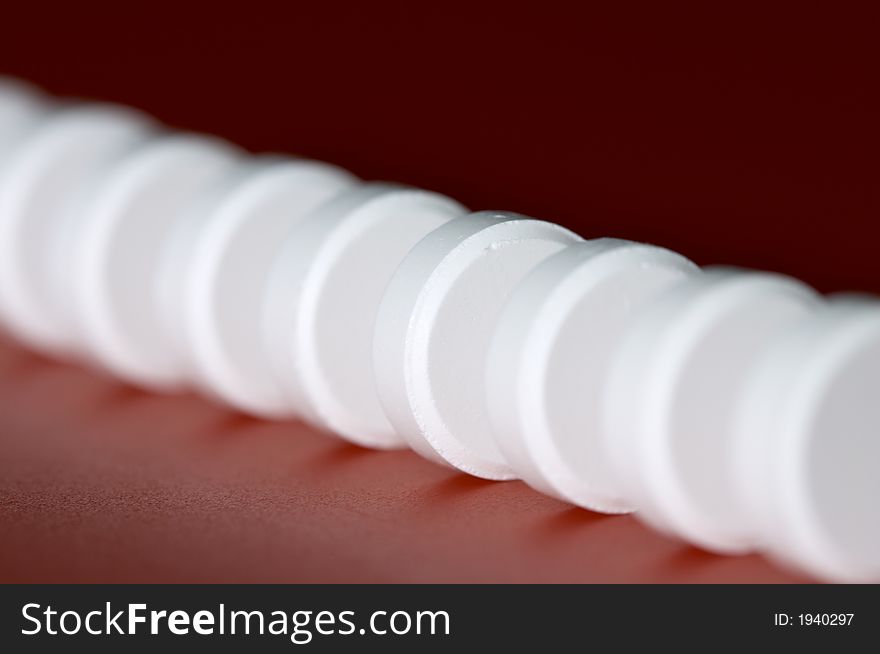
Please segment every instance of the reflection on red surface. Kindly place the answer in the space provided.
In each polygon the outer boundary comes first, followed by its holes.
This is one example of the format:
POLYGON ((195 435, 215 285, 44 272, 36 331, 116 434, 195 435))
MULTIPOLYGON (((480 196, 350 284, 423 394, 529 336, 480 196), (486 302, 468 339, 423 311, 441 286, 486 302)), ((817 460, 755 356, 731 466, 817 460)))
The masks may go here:
POLYGON ((782 582, 799 580, 757 557, 717 557, 650 532, 631 517, 609 517, 581 510, 540 495, 519 482, 486 482, 434 465, 409 452, 380 452, 361 449, 299 424, 262 422, 234 414, 194 396, 163 396, 141 393, 82 367, 45 361, 2 339, 0 355, 0 582, 782 582))

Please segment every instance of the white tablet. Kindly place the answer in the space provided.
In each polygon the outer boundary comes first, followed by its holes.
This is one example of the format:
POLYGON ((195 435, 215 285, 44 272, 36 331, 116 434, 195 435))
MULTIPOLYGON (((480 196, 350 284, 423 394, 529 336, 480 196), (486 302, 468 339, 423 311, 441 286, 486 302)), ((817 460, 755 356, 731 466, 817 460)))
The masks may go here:
POLYGON ((267 298, 266 327, 269 347, 279 367, 279 377, 302 416, 356 443, 372 447, 401 447, 406 443, 388 420, 380 403, 373 371, 372 348, 376 316, 385 288, 401 261, 416 243, 439 226, 465 213, 464 207, 443 195, 391 185, 362 185, 322 206, 289 237, 275 265, 267 298))
POLYGON ((276 157, 260 157, 239 168, 230 179, 219 181, 179 227, 161 279, 170 333, 180 335, 181 355, 191 357, 201 387, 238 409, 267 418, 280 418, 292 415, 292 408, 276 378, 265 341, 262 317, 272 267, 279 258, 287 238, 295 238, 297 227, 316 209, 357 182, 353 176, 337 167, 310 161, 276 157))
POLYGON ((877 467, 880 455, 880 306, 875 298, 837 298, 776 343, 771 352, 748 379, 748 388, 738 408, 736 479, 743 512, 754 517, 760 528, 762 547, 778 559, 829 579, 844 582, 880 582, 880 513, 877 509, 880 485, 877 467))
POLYGON ((515 286, 542 261, 582 238, 557 225, 509 213, 479 212, 455 220, 434 231, 415 246, 397 270, 384 296, 376 326, 374 364, 382 402, 392 424, 416 451, 468 473, 488 479, 510 479, 516 476, 491 434, 486 391, 487 356, 502 309, 515 286))
POLYGON ((519 477, 537 489, 598 512, 621 513, 634 508, 621 494, 604 453, 601 432, 602 396, 622 333, 642 304, 676 283, 699 272, 696 266, 681 256, 664 249, 616 239, 598 239, 571 246, 545 260, 518 285, 501 315, 489 358, 487 391, 495 441, 519 477))
POLYGON ((610 459, 639 515, 650 524, 710 550, 731 553, 749 551, 755 547, 754 527, 741 521, 732 470, 737 402, 748 376, 777 336, 783 333, 817 308, 818 296, 804 284, 783 276, 730 269, 706 269, 702 275, 690 278, 659 297, 635 315, 623 339, 607 389, 604 437, 610 459))
POLYGON ((159 287, 159 273, 176 227, 200 195, 235 166, 240 156, 239 150, 218 139, 192 135, 174 135, 153 141, 129 155, 107 176, 87 207, 85 219, 77 243, 74 281, 78 315, 91 352, 99 362, 128 381, 157 390, 173 389, 185 384, 192 374, 176 345, 176 337, 167 333, 159 287))
POLYGON ((121 156, 146 139, 153 127, 148 119, 133 111, 109 105, 80 105, 54 112, 20 142, 0 173, 0 312, 8 326, 21 338, 36 348, 55 353, 69 353, 81 346, 70 312, 70 276, 71 258, 82 215, 79 210, 85 197, 95 184, 121 156))

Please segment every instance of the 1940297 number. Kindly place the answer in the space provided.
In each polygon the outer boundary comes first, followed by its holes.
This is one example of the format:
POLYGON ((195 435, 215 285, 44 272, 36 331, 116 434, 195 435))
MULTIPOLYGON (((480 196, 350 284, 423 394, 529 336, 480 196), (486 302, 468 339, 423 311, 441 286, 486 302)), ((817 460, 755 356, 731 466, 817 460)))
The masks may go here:
POLYGON ((806 613, 798 615, 798 620, 801 626, 810 626, 814 625, 821 626, 850 626, 854 617, 854 613, 806 613))

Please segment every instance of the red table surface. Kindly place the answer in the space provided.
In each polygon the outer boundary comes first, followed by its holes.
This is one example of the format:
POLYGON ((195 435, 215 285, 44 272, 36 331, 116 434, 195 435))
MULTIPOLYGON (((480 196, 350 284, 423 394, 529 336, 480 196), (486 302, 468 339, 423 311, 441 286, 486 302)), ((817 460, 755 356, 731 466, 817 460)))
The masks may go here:
POLYGON ((5 343, 0 346, 0 471, 0 580, 39 582, 626 582, 781 582, 795 579, 761 559, 712 556, 649 531, 631 517, 601 516, 546 497, 518 482, 485 482, 428 462, 408 451, 381 452, 362 449, 295 423, 270 423, 239 416, 194 396, 166 397, 141 392, 79 367, 47 362, 5 343))
MULTIPOLYGON (((519 9, 512 3, 249 3, 233 6, 153 2, 4 5, 0 43, 0 73, 22 76, 59 93, 131 104, 177 127, 219 134, 255 151, 293 152, 341 164, 367 179, 389 179, 444 192, 476 208, 506 208, 562 223, 585 235, 633 238, 671 247, 703 263, 737 264, 791 273, 825 290, 880 290, 877 250, 880 209, 876 19, 798 6, 724 9, 714 3, 634 5, 544 2, 519 9)), ((0 581, 792 581, 798 579, 756 557, 718 558, 659 536, 628 517, 601 517, 541 496, 519 483, 489 483, 459 475, 406 453, 369 453, 297 424, 269 424, 240 417, 195 397, 164 397, 137 392, 78 366, 47 362, 4 342, 0 347, 0 581)))

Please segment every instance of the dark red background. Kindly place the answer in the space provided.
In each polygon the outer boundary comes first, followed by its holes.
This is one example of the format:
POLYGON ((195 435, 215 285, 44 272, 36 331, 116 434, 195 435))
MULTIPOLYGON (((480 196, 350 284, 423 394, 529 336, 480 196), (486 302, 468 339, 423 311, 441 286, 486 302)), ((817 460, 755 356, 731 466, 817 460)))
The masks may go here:
MULTIPOLYGON (((649 241, 679 250, 701 263, 737 264, 788 272, 825 290, 880 290, 880 205, 876 19, 830 5, 823 11, 711 3, 646 8, 628 3, 461 3, 236 3, 225 10, 220 3, 5 3, 0 14, 0 72, 32 80, 53 92, 110 100, 137 106, 178 127, 216 133, 255 150, 294 152, 338 163, 366 178, 387 178, 445 192, 477 208, 511 209, 562 223, 588 236, 611 235, 649 241)), ((123 390, 90 373, 45 363, 4 344, 0 404, 0 580, 782 580, 791 578, 758 560, 715 558, 653 535, 628 518, 601 518, 540 497, 519 484, 487 484, 455 475, 407 454, 367 453, 296 427, 264 425, 233 417, 192 398, 158 398, 123 390)))

